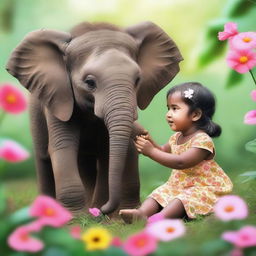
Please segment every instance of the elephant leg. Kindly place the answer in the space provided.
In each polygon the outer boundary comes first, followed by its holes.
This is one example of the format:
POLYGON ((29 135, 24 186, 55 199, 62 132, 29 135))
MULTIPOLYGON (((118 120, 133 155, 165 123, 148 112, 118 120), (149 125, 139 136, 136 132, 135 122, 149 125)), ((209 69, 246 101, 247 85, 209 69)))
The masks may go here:
POLYGON ((119 209, 135 208, 140 205, 140 185, 138 167, 138 154, 134 144, 133 140, 130 140, 129 145, 125 167, 123 174, 122 181, 122 190, 121 201, 119 209))
POLYGON ((49 151, 51 159, 55 181, 56 199, 65 207, 75 214, 79 214, 84 211, 85 203, 85 192, 84 187, 79 174, 78 163, 79 128, 80 127, 73 122, 63 122, 59 120, 52 116, 48 112, 47 118, 47 122, 49 133, 49 151))
POLYGON ((73 147, 60 150, 54 151, 56 152, 51 153, 51 159, 52 161, 54 174, 56 191, 56 198, 64 207, 68 208, 71 212, 76 213, 81 213, 84 211, 86 199, 85 196, 86 196, 84 187, 80 177, 79 172, 77 165, 77 155, 73 147))
POLYGON ((31 96, 30 99, 30 123, 31 131, 33 139, 33 145, 35 156, 35 161, 37 173, 37 178, 39 190, 39 194, 44 194, 55 198, 55 185, 53 173, 52 166, 50 158, 48 151, 48 131, 45 117, 42 110, 41 105, 38 99, 31 96))

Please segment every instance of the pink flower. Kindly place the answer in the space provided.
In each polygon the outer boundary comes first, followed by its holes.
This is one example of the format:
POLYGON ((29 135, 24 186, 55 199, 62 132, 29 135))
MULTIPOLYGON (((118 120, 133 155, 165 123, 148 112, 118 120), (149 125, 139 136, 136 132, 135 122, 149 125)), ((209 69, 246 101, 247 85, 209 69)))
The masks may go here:
POLYGON ((256 32, 242 32, 244 33, 240 33, 233 37, 230 43, 231 48, 236 49, 251 49, 256 48, 256 32))
POLYGON ((256 110, 252 110, 248 112, 247 112, 244 117, 244 122, 245 124, 254 125, 256 124, 256 110))
POLYGON ((253 90, 251 93, 251 97, 253 101, 256 101, 256 90, 253 90))
POLYGON ((146 228, 146 232, 153 236, 157 239, 161 241, 169 241, 182 236, 185 234, 185 227, 182 221, 178 219, 163 219, 165 220, 161 220, 148 225, 146 228))
POLYGON ((15 87, 9 84, 5 84, 1 87, 0 88, 0 107, 2 107, 5 111, 10 113, 13 114, 18 114, 22 112, 26 109, 27 105, 27 102, 25 97, 21 91, 15 87))
POLYGON ((3 140, 0 146, 0 159, 4 159, 5 161, 14 163, 16 162, 20 162, 26 160, 29 156, 29 152, 19 144, 16 142, 12 140, 3 140))
POLYGON ((237 24, 232 22, 231 22, 224 24, 224 30, 223 32, 219 32, 218 35, 218 39, 222 41, 228 39, 229 39, 236 35, 237 34, 238 34, 237 28, 237 24))
POLYGON ((73 238, 77 239, 81 239, 81 230, 80 226, 74 226, 70 228, 70 233, 73 238))
POLYGON ((147 255, 154 252, 157 248, 157 240, 152 236, 144 231, 141 232, 133 235, 132 235, 124 242, 123 249, 128 255, 135 256, 142 256, 147 255))
POLYGON ((240 73, 245 73, 247 72, 255 66, 256 66, 256 53, 247 49, 238 49, 234 50, 234 49, 229 51, 226 59, 227 61, 228 66, 240 73))
POLYGON ((244 255, 243 251, 239 248, 236 248, 236 247, 230 252, 230 256, 243 256, 244 255))
POLYGON ((215 215, 220 219, 224 221, 227 221, 237 219, 243 219, 247 217, 248 213, 248 209, 246 204, 243 199, 238 196, 232 195, 227 195, 220 198, 215 205, 214 208, 215 215))
POLYGON ((121 247, 123 243, 121 239, 118 237, 113 237, 111 244, 112 246, 117 247, 121 247))
POLYGON ((151 216, 147 219, 147 223, 150 224, 164 219, 164 218, 163 214, 159 213, 157 213, 151 216))
POLYGON ((97 208, 89 208, 89 210, 90 214, 94 216, 94 217, 98 217, 101 213, 99 209, 97 208))
POLYGON ((244 226, 244 227, 237 231, 232 231, 224 232, 222 235, 222 239, 223 239, 233 244, 237 247, 240 248, 244 248, 254 246, 256 246, 256 227, 254 226, 244 226))
POLYGON ((22 227, 18 227, 8 238, 8 245, 13 249, 18 251, 31 252, 37 252, 42 250, 44 246, 44 245, 41 241, 30 236, 30 231, 31 233, 30 227, 26 226, 20 226, 22 227))
POLYGON ((63 207, 56 201, 52 198, 47 196, 42 195, 37 197, 35 201, 33 203, 30 209, 30 215, 34 217, 40 217, 39 221, 43 224, 41 225, 47 225, 55 227, 60 227, 67 223, 67 222, 71 220, 72 216, 70 212, 63 207))

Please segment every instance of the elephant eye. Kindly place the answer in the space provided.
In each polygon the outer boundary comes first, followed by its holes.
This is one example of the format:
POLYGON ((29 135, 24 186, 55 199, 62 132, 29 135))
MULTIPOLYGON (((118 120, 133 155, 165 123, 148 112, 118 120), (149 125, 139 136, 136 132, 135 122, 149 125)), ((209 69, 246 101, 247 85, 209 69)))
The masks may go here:
POLYGON ((88 75, 84 81, 86 84, 89 90, 94 90, 96 87, 96 82, 94 77, 90 75, 89 76, 88 75))

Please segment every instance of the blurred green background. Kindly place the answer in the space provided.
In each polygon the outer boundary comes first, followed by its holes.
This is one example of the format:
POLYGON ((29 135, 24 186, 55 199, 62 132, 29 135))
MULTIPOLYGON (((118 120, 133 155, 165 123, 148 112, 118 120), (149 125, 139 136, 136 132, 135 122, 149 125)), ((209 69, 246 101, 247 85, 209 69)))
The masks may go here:
MULTIPOLYGON (((226 172, 232 177, 247 171, 255 170, 255 154, 246 151, 244 147, 245 143, 255 138, 256 126, 248 126, 243 123, 243 118, 246 112, 255 108, 255 103, 251 99, 249 94, 255 87, 249 73, 238 75, 226 85, 231 71, 225 61, 225 55, 227 48, 226 43, 217 41, 217 31, 222 31, 224 23, 228 21, 237 22, 239 31, 256 31, 256 2, 251 0, 208 0, 93 0, 53 0, 49 1, 41 0, 0 0, 0 83, 9 82, 21 88, 17 80, 9 75, 5 70, 5 64, 12 50, 28 32, 42 28, 54 29, 68 31, 75 25, 83 21, 93 22, 98 21, 109 22, 124 27, 148 20, 153 21, 165 30, 176 42, 184 58, 181 64, 181 70, 174 80, 155 97, 147 109, 139 112, 139 121, 151 134, 158 143, 165 143, 172 134, 165 120, 166 108, 165 96, 168 89, 173 85, 188 81, 199 81, 213 91, 217 100, 217 108, 214 120, 222 126, 223 132, 220 138, 214 140, 217 153, 217 160, 226 172)), ((17 116, 7 115, 0 127, 0 136, 14 139, 29 149, 32 155, 30 159, 22 163, 16 164, 0 163, 4 172, 0 179, 31 177, 35 176, 28 112, 17 116)), ((163 183, 169 175, 170 171, 141 155, 140 160, 140 167, 142 190, 142 198, 158 185, 163 183)))

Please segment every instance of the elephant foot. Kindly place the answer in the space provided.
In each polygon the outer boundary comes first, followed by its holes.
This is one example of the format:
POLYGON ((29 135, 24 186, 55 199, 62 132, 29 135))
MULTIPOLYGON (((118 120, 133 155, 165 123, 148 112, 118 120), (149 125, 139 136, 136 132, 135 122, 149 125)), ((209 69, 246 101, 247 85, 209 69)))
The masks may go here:
POLYGON ((119 213, 120 216, 126 224, 131 224, 136 221, 147 221, 147 217, 138 209, 122 209, 124 210, 120 210, 119 213))

